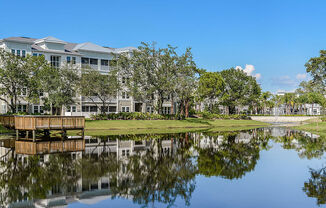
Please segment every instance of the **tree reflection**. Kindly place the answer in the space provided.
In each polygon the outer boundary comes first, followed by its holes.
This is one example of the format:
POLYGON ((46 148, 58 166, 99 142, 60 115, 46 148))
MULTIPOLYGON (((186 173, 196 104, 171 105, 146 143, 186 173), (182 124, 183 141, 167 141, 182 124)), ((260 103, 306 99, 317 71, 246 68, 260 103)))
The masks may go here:
POLYGON ((322 136, 315 135, 311 133, 306 133, 298 131, 291 130, 287 130, 285 135, 283 136, 277 137, 273 139, 280 144, 281 142, 284 149, 293 149, 298 152, 299 157, 302 158, 312 159, 315 158, 321 158, 324 154, 326 150, 326 138, 322 136))
POLYGON ((61 154, 59 155, 50 155, 49 161, 40 165, 40 161, 42 160, 41 156, 33 156, 27 157, 25 161, 14 155, 9 160, 1 162, 1 169, 4 170, 0 176, 0 188, 2 193, 1 198, 1 202, 2 206, 9 202, 21 201, 22 200, 38 198, 38 199, 45 198, 50 190, 51 190, 55 187, 65 193, 70 189, 70 185, 76 182, 76 181, 80 176, 76 171, 77 162, 71 159, 71 155, 65 154, 61 154))
POLYGON ((45 155, 49 158, 44 162, 44 156, 40 155, 29 156, 24 159, 17 156, 13 151, 10 158, 1 162, 0 191, 4 193, 1 197, 1 205, 4 206, 13 202, 24 200, 42 199, 47 198, 49 193, 65 195, 73 194, 77 191, 76 187, 81 178, 83 182, 83 187, 106 176, 110 181, 110 193, 113 197, 123 197, 132 198, 133 201, 144 206, 148 206, 157 202, 164 203, 171 207, 179 196, 184 200, 186 205, 190 204, 191 195, 195 188, 195 182, 196 166, 192 163, 191 158, 187 151, 184 139, 180 139, 173 144, 173 138, 170 145, 180 145, 174 153, 172 148, 163 147, 161 138, 155 140, 151 140, 149 148, 144 151, 137 152, 133 155, 126 157, 118 157, 116 153, 109 153, 103 149, 89 153, 85 153, 80 157, 74 156, 70 153, 45 155))
POLYGON ((209 137, 210 141, 213 145, 207 148, 198 148, 199 155, 197 160, 199 173, 208 176, 219 176, 226 179, 237 179, 243 177, 246 173, 251 171, 254 169, 258 159, 260 150, 268 148, 268 137, 266 133, 262 131, 255 131, 250 134, 232 133, 224 133, 224 135, 210 135, 209 137))
POLYGON ((190 203, 191 195, 195 188, 195 180, 196 168, 192 162, 190 157, 185 153, 184 149, 179 149, 178 154, 174 155, 170 152, 164 151, 160 140, 156 140, 153 145, 153 148, 149 149, 145 154, 138 154, 131 156, 127 165, 124 175, 128 175, 127 181, 126 183, 126 178, 117 182, 117 186, 113 187, 112 192, 119 196, 124 195, 131 195, 134 202, 140 204, 147 206, 156 202, 165 203, 169 207, 173 205, 177 197, 181 197, 188 206, 190 203))
POLYGON ((310 175, 311 175, 310 179, 306 182, 304 184, 303 190, 306 194, 308 197, 312 197, 317 199, 317 205, 326 204, 326 167, 324 167, 318 170, 310 169, 310 175))

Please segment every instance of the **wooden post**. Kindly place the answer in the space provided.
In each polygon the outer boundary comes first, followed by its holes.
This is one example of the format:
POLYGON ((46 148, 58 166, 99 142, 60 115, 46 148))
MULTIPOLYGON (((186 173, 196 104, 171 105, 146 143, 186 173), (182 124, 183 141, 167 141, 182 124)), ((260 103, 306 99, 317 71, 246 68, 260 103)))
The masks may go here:
POLYGON ((26 131, 26 135, 25 138, 28 139, 29 135, 29 131, 26 131))
POLYGON ((32 131, 33 137, 33 142, 35 142, 36 137, 35 132, 36 134, 35 130, 32 131))
POLYGON ((16 138, 18 141, 19 137, 19 130, 17 128, 16 133, 16 138))

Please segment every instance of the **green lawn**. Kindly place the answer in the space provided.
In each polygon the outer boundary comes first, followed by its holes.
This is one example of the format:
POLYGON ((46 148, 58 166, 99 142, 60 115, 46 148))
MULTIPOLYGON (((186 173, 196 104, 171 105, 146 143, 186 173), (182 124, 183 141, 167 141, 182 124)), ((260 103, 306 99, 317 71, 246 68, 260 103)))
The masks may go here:
POLYGON ((156 133, 174 133, 194 131, 202 130, 213 129, 217 131, 228 131, 245 129, 256 128, 261 127, 269 125, 263 122, 248 120, 210 120, 190 118, 185 120, 119 120, 110 120, 98 121, 86 120, 86 135, 101 135, 124 134, 133 134, 156 133))
POLYGON ((299 126, 293 127, 296 129, 306 131, 313 133, 315 133, 321 135, 326 136, 326 122, 310 122, 310 123, 299 126))

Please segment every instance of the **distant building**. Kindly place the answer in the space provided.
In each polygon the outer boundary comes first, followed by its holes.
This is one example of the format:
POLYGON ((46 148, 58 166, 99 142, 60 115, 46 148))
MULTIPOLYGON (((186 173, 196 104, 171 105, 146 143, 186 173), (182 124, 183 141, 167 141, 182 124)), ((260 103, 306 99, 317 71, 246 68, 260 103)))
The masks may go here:
MULTIPOLYGON (((70 63, 75 65, 81 69, 83 67, 89 67, 98 71, 104 74, 110 71, 113 64, 114 55, 124 52, 130 53, 137 48, 132 47, 118 48, 113 48, 101 46, 90 42, 80 43, 72 43, 61 40, 54 37, 47 37, 39 39, 24 37, 9 37, 0 40, 0 47, 11 53, 24 57, 28 55, 37 56, 43 56, 54 67, 59 67, 66 63, 70 63)), ((153 103, 144 103, 134 100, 132 96, 129 96, 128 89, 124 88, 105 105, 109 107, 106 109, 106 113, 126 112, 154 112, 153 103)), ((75 97, 76 105, 66 106, 65 115, 82 115, 88 117, 92 114, 95 114, 101 112, 98 106, 102 106, 100 100, 95 98, 96 106, 89 98, 81 96, 75 97)), ((22 99, 20 103, 17 107, 17 111, 23 111, 33 113, 44 113, 42 102, 38 103, 29 104, 22 99)), ((171 110, 171 102, 165 102, 163 105, 163 113, 168 114, 173 113, 171 110)), ((0 113, 7 113, 8 107, 5 102, 0 101, 0 113)), ((126 78, 120 77, 121 83, 126 78)), ((40 94, 41 97, 46 95, 40 94)))

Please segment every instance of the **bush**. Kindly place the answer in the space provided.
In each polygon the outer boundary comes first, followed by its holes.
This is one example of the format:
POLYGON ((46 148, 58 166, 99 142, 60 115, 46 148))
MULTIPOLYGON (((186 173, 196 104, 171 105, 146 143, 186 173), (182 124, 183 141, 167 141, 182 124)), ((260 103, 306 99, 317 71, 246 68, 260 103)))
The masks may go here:
POLYGON ((164 115, 147 113, 135 112, 120 112, 120 113, 100 114, 95 115, 91 115, 91 119, 94 120, 184 120, 186 116, 178 114, 172 115, 164 115))
POLYGON ((321 121, 324 122, 326 122, 326 116, 322 116, 324 117, 321 117, 321 121))
POLYGON ((207 112, 202 112, 197 115, 205 119, 211 119, 209 120, 216 119, 224 119, 241 120, 250 120, 250 117, 246 116, 248 115, 242 114, 233 114, 229 115, 219 114, 215 114, 207 112))

